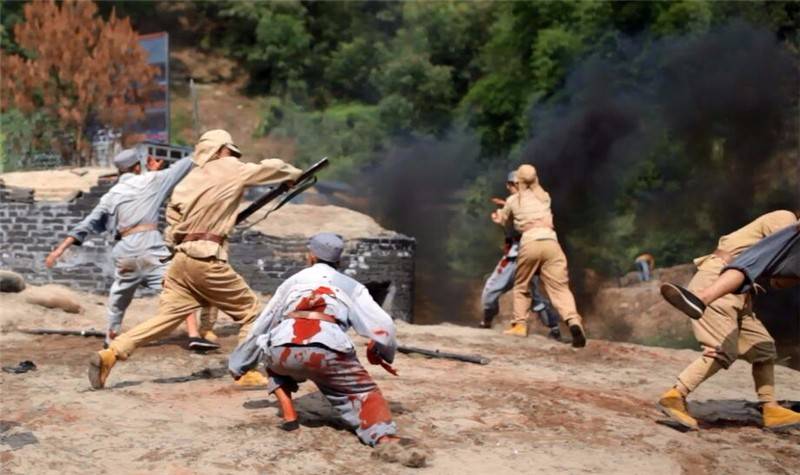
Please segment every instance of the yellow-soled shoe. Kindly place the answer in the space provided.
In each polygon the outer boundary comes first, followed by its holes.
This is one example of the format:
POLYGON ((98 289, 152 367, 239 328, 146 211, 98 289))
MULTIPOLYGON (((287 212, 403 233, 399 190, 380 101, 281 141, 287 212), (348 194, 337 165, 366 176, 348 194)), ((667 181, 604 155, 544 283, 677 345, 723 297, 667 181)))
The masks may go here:
POLYGON ((218 342, 219 338, 213 331, 209 330, 201 334, 201 337, 209 341, 214 343, 218 342))
POLYGON ((504 334, 509 335, 524 337, 528 337, 528 328, 527 323, 521 323, 512 323, 511 327, 503 332, 504 334))
POLYGON ((763 408, 763 420, 764 428, 771 430, 782 430, 800 428, 800 413, 779 406, 765 405, 763 408))
POLYGON ((89 366, 88 375, 92 389, 102 389, 105 385, 106 380, 117 359, 115 352, 110 349, 104 349, 92 355, 89 366))
POLYGON ((235 381, 235 385, 243 389, 258 389, 266 387, 268 384, 268 380, 263 374, 256 370, 250 370, 243 375, 237 380, 235 381))
POLYGON ((657 404, 660 410, 673 421, 690 430, 698 430, 698 421, 690 415, 687 409, 685 398, 676 388, 672 388, 662 395, 657 404))

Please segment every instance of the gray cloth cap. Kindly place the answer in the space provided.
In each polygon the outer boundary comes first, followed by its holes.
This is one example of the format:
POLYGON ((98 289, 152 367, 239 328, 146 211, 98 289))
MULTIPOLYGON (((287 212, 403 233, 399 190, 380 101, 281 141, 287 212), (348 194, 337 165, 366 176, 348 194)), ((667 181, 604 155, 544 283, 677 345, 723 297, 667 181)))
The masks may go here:
POLYGON ((511 171, 510 173, 509 171, 507 178, 507 182, 516 182, 516 171, 511 171))
POLYGON ((113 162, 116 167, 120 170, 126 170, 130 168, 139 162, 139 157, 137 151, 134 149, 125 149, 114 157, 113 162))
POLYGON ((344 248, 344 242, 341 236, 328 232, 322 232, 311 237, 308 244, 308 248, 311 253, 319 259, 328 262, 334 263, 339 261, 344 248))

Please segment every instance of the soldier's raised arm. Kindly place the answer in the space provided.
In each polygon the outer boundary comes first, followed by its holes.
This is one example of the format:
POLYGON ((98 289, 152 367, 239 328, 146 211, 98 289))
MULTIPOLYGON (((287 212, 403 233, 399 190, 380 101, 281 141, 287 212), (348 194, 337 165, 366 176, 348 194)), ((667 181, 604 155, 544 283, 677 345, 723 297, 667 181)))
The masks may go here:
POLYGON ((242 177, 246 186, 272 184, 295 180, 302 174, 301 170, 279 159, 274 158, 262 160, 260 163, 242 163, 242 177))

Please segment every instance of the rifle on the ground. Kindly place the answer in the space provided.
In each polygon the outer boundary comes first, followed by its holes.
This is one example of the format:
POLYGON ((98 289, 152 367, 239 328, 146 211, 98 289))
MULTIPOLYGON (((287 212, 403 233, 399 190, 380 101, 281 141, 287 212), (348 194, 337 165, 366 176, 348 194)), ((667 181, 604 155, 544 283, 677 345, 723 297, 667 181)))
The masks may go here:
POLYGON ((50 329, 18 329, 17 331, 22 333, 40 335, 63 335, 72 336, 95 337, 105 338, 106 334, 104 332, 98 331, 92 328, 87 330, 72 330, 50 329))
POLYGON ((326 156, 303 172, 291 187, 285 181, 275 188, 266 193, 257 199, 237 215, 236 220, 237 225, 241 223, 267 204, 285 193, 287 193, 276 206, 269 211, 267 215, 281 207, 293 198, 312 186, 317 182, 316 174, 330 163, 326 156))
POLYGON ((490 363, 490 359, 477 355, 465 355, 454 353, 444 352, 437 350, 431 350, 422 348, 399 345, 397 351, 404 354, 419 354, 434 358, 450 359, 482 365, 486 365, 490 363))

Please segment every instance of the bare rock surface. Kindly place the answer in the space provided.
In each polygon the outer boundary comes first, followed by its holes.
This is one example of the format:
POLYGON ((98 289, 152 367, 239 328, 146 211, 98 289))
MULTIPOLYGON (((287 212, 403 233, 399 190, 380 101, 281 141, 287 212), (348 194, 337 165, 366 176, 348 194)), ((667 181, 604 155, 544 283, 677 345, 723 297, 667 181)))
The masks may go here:
MULTIPOLYGON (((0 464, 8 474, 45 473, 56 469, 61 473, 315 473, 454 474, 587 473, 643 474, 762 473, 791 474, 800 472, 800 431, 776 434, 762 430, 753 392, 749 365, 739 362, 706 383, 692 396, 690 408, 701 420, 701 431, 684 433, 660 423, 664 418, 654 407, 658 396, 673 383, 677 373, 700 353, 591 339, 582 351, 534 334, 525 340, 503 336, 499 329, 483 330, 446 324, 426 326, 399 324, 399 338, 404 344, 486 356, 493 360, 487 367, 399 354, 395 363, 401 377, 394 377, 373 366, 368 367, 388 400, 402 435, 420 441, 428 454, 426 467, 414 469, 372 458, 372 450, 345 429, 311 382, 303 384, 296 400, 301 429, 290 433, 282 432, 276 402, 263 391, 237 391, 224 371, 226 357, 236 344, 236 330, 225 316, 220 318, 221 351, 205 355, 192 354, 181 348, 187 342, 180 330, 138 351, 129 361, 118 363, 111 374, 106 391, 89 391, 86 373, 88 356, 102 346, 97 338, 22 335, 13 329, 44 326, 73 329, 104 328, 105 297, 80 293, 85 312, 75 315, 27 304, 21 294, 0 294, 0 364, 5 366, 31 359, 40 369, 20 375, 0 374, 3 429, 28 435, 38 443, 17 444, 0 441, 0 464)), ((778 397, 797 407, 800 402, 800 379, 797 372, 780 366, 775 371, 778 397)), ((156 298, 135 300, 124 323, 126 329, 156 312, 156 298)), ((364 340, 357 340, 362 362, 364 340)))

